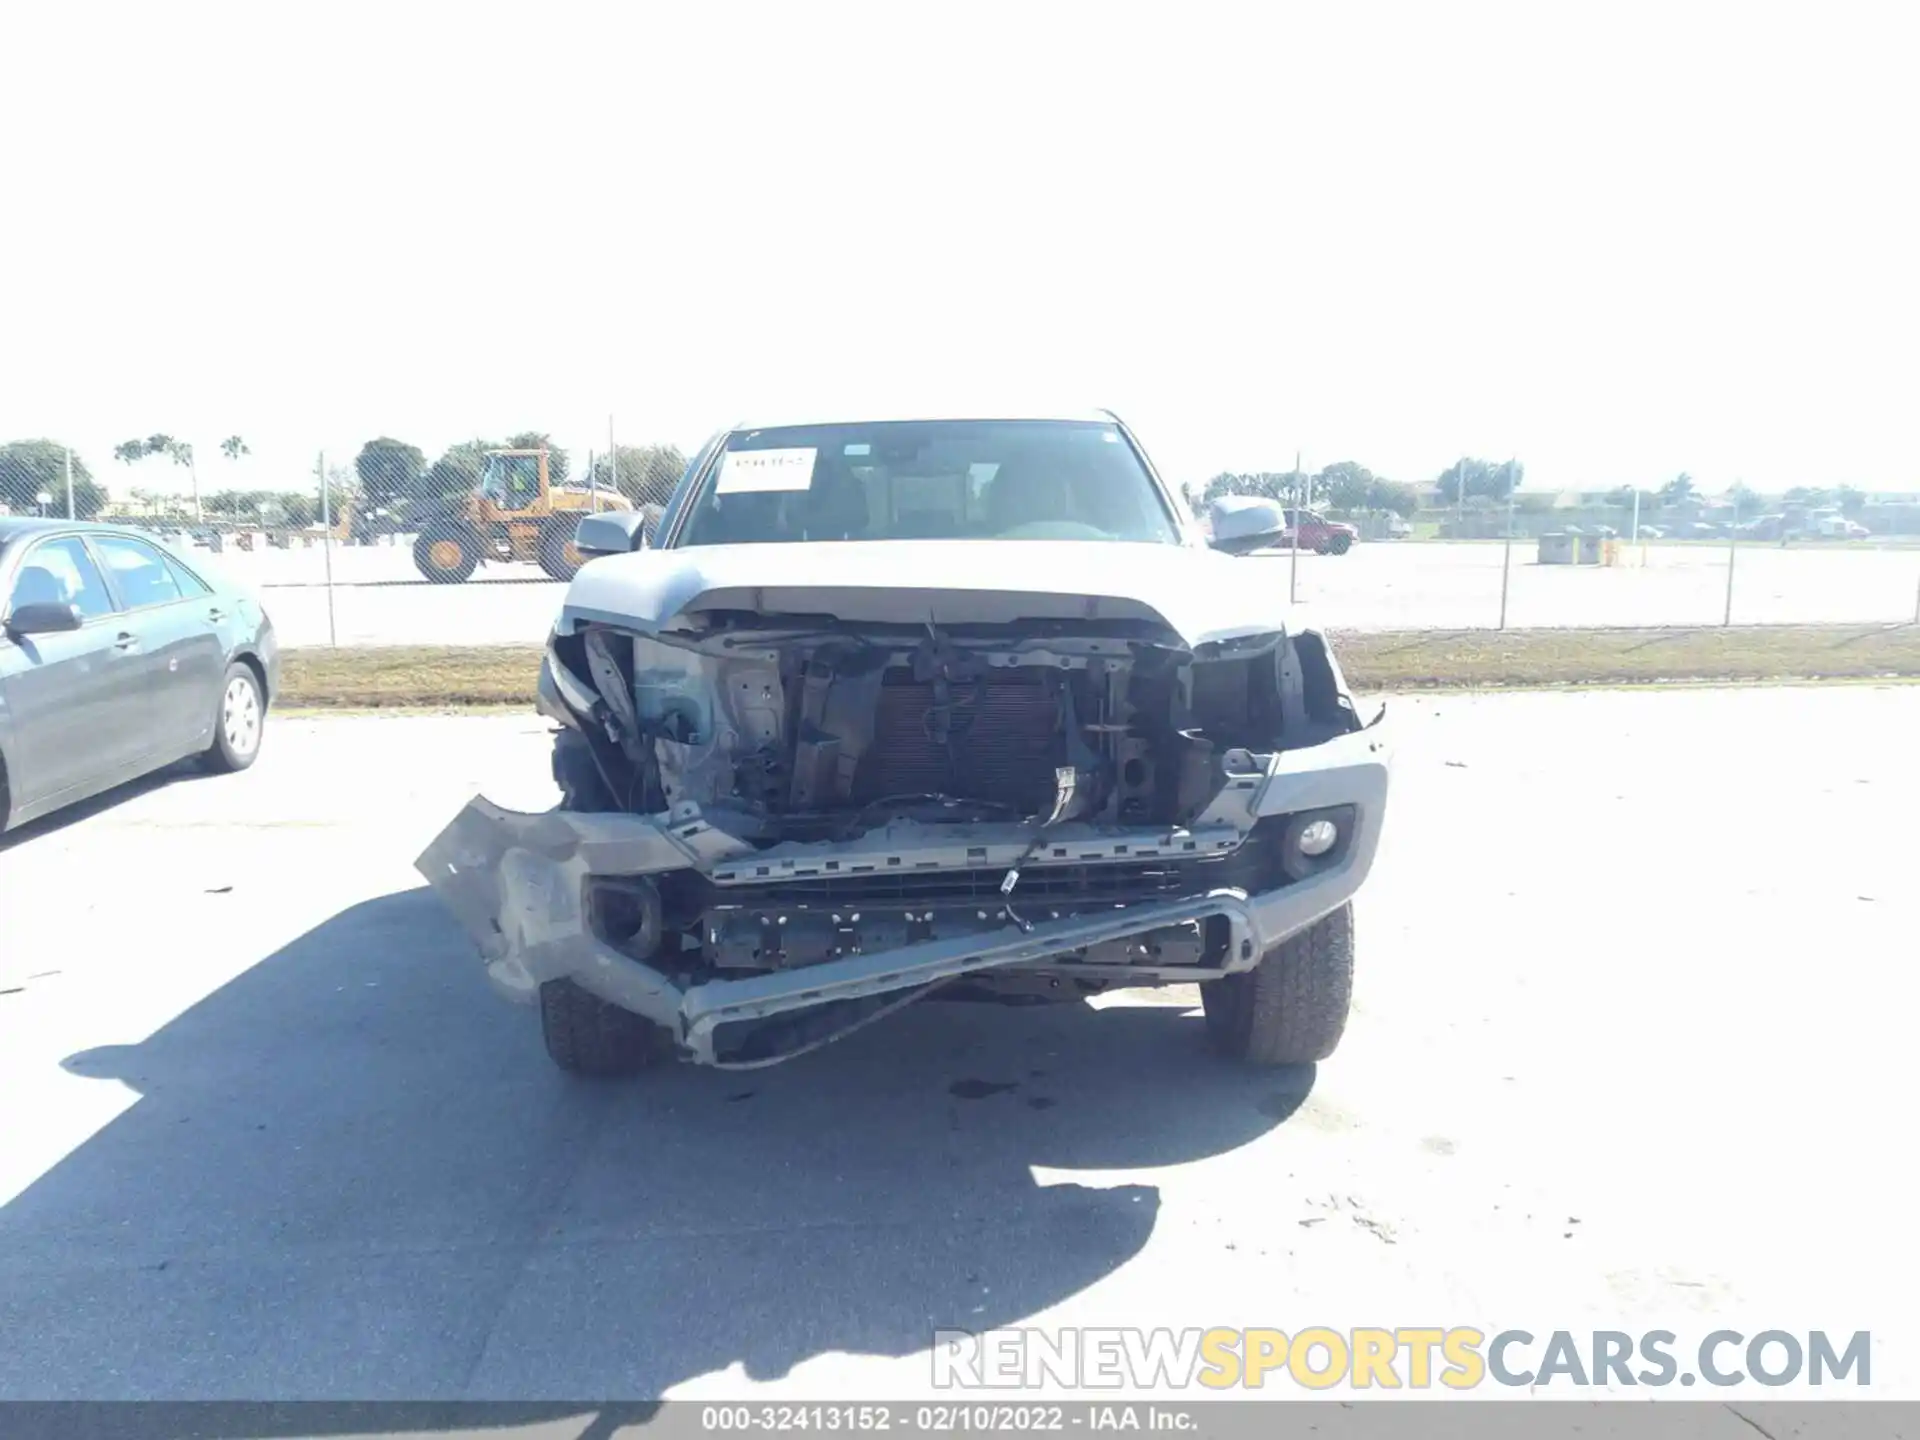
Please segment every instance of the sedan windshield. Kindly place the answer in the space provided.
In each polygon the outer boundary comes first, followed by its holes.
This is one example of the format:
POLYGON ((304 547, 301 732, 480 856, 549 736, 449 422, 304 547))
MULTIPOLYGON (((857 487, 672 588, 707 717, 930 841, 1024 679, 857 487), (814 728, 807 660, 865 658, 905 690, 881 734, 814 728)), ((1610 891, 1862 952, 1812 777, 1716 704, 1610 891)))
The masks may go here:
POLYGON ((1032 539, 1181 543, 1173 516, 1156 483, 1116 425, 1096 422, 971 420, 825 425, 735 432, 700 482, 676 544, 686 546, 819 540, 1032 539))

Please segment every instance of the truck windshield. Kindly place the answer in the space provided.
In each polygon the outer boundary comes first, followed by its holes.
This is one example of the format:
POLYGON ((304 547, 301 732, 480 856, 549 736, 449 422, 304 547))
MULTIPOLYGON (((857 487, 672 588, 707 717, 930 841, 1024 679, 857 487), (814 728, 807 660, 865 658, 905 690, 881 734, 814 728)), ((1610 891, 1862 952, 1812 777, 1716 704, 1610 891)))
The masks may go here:
POLYGON ((827 425, 744 431, 732 435, 701 481, 676 544, 686 546, 819 540, 1036 539, 1182 543, 1172 514, 1156 483, 1116 425, 1101 422, 968 420, 827 425))

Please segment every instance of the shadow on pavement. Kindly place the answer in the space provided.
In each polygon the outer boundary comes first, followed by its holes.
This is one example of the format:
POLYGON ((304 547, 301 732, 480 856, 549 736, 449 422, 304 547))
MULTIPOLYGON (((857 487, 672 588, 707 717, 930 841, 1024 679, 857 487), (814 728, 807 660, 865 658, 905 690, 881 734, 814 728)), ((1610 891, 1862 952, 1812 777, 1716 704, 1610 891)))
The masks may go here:
POLYGON ((735 1366, 763 1380, 831 1351, 903 1357, 930 1347, 933 1330, 1015 1324, 1110 1275, 1146 1245, 1159 1207, 1154 1186, 1039 1183, 1030 1167, 1097 1170, 1167 1166, 1241 1147, 1285 1119, 1309 1092, 1312 1069, 1255 1072, 1214 1060, 1195 1016, 1171 1006, 1013 1008, 928 1002, 792 1064, 740 1075, 683 1066, 616 1085, 570 1080, 543 1057, 532 1012, 494 998, 469 947, 424 888, 371 900, 342 912, 256 965, 138 1045, 89 1050, 66 1061, 71 1073, 126 1085, 140 1097, 0 1212, 0 1396, 19 1398, 292 1399, 654 1397, 682 1380, 735 1366))
POLYGON ((0 853, 43 836, 51 835, 92 816, 105 812, 138 797, 181 781, 206 777, 206 771, 194 759, 185 759, 140 776, 93 796, 49 813, 0 835, 0 853))

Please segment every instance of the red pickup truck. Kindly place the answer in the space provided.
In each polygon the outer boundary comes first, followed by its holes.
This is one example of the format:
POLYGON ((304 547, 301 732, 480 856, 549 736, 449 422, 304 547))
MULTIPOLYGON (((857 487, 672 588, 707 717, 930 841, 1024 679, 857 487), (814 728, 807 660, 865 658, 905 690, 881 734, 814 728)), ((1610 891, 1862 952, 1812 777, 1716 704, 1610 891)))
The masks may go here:
POLYGON ((1300 517, 1299 546, 1319 554, 1344 554, 1359 540, 1359 532, 1354 526, 1341 522, 1330 521, 1312 510, 1300 511, 1289 508, 1284 511, 1287 528, 1278 544, 1279 548, 1292 547, 1296 516, 1300 517))

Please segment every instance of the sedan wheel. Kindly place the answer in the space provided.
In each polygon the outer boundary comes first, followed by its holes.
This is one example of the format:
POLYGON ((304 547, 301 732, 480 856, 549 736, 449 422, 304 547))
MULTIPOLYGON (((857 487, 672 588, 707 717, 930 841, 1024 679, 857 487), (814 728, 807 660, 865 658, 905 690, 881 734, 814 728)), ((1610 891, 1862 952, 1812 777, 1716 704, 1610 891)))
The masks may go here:
POLYGON ((236 662, 227 668, 215 722, 213 742, 202 757, 210 768, 221 771, 240 771, 251 765, 257 756, 262 738, 265 707, 258 679, 246 663, 236 662))

